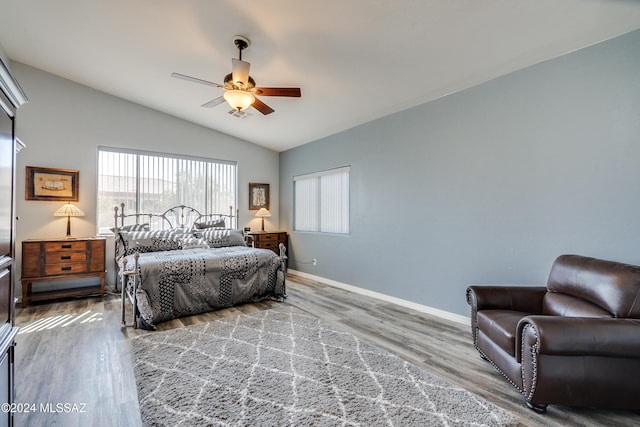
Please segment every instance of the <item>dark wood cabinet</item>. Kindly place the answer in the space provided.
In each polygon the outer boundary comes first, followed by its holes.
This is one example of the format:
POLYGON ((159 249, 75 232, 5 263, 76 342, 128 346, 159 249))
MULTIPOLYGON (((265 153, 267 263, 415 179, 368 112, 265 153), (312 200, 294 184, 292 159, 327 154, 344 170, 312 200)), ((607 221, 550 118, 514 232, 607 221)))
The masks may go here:
POLYGON ((269 249, 273 250, 277 254, 279 254, 279 244, 282 243, 286 246, 287 244, 287 232, 264 232, 253 232, 247 233, 254 238, 253 239, 254 247, 258 248, 269 249))
MULTIPOLYGON (((14 293, 15 271, 15 170, 16 156, 15 119, 17 109, 27 100, 22 90, 12 76, 4 59, 0 54, 0 405, 4 406, 14 403, 15 394, 14 377, 14 354, 15 340, 18 330, 14 323, 15 313, 15 300, 14 293)), ((13 426, 13 415, 11 411, 1 411, 0 416, 0 426, 13 426)))
POLYGON ((99 293, 102 298, 104 294, 106 239, 101 237, 94 237, 90 238, 56 239, 30 239, 22 242, 22 308, 27 307, 30 301, 99 293), (100 278, 100 285, 60 289, 43 292, 32 292, 32 283, 96 277, 100 278))

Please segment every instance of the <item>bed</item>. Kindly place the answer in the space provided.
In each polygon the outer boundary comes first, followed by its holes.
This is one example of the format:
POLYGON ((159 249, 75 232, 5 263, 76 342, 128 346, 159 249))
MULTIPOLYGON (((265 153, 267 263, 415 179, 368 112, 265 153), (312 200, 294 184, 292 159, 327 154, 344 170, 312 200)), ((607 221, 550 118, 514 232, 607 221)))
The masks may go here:
POLYGON ((286 248, 281 243, 278 254, 271 250, 255 248, 245 240, 249 237, 237 229, 237 216, 231 208, 228 214, 202 214, 196 209, 183 205, 176 206, 158 214, 125 214, 125 204, 114 209, 115 258, 122 295, 122 325, 155 330, 157 324, 169 320, 266 299, 281 301, 286 298, 286 248), (126 317, 126 303, 131 303, 132 322, 128 323, 126 317))

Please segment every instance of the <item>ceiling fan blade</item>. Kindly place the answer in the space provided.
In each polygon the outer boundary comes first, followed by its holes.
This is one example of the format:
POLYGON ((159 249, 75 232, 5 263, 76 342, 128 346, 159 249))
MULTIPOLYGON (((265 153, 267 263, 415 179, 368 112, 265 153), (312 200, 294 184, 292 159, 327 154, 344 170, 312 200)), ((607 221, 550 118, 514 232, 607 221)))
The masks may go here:
POLYGON ((274 110, 270 107, 261 101, 257 98, 255 98, 254 103, 253 101, 252 106, 264 115, 267 115, 274 112, 276 110, 274 110))
POLYGON ((294 97, 301 97, 301 92, 300 88, 264 88, 256 88, 255 93, 262 96, 273 96, 294 97))
POLYGON ((249 75, 250 63, 240 60, 232 58, 232 77, 233 83, 237 85, 246 87, 249 79, 249 75))
POLYGON ((225 86, 219 84, 204 80, 174 72, 174 73, 171 74, 172 77, 181 79, 192 82, 203 84, 208 86, 219 87, 221 88, 225 86))
POLYGON ((222 95, 219 97, 214 99, 202 105, 201 106, 201 107, 210 108, 214 107, 225 102, 225 100, 222 95))

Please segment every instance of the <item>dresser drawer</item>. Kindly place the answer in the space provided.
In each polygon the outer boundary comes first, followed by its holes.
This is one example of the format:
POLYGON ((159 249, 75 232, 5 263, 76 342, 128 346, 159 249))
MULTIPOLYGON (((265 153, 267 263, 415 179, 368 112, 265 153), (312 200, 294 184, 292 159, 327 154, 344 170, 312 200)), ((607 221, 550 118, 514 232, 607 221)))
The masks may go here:
POLYGON ((277 242, 278 238, 279 237, 275 234, 267 234, 263 235, 256 235, 258 242, 263 243, 277 242))
POLYGON ((45 261, 46 265, 52 264, 67 263, 86 263, 87 258, 87 254, 84 250, 83 252, 61 252, 45 253, 45 261))
POLYGON ((87 245, 86 241, 58 241, 54 242, 44 242, 44 251, 47 252, 74 251, 81 251, 86 250, 87 245))
POLYGON ((257 246, 258 248, 267 249, 274 249, 278 246, 277 243, 278 242, 260 242, 257 246))
POLYGON ((82 273, 86 272, 86 263, 77 263, 67 262, 69 263, 51 264, 46 264, 44 269, 45 271, 45 275, 56 275, 67 274, 82 273))

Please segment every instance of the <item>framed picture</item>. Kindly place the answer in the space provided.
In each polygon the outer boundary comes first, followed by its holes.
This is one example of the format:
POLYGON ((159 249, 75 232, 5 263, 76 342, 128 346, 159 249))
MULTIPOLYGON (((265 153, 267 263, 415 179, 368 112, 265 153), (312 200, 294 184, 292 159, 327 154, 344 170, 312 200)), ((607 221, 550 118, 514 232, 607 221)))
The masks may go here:
POLYGON ((78 201, 79 178, 79 170, 74 170, 26 166, 26 187, 25 200, 72 201, 78 201))
POLYGON ((262 208, 270 209, 270 203, 269 184, 259 183, 249 183, 249 210, 258 210, 262 208))

